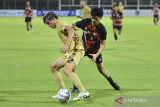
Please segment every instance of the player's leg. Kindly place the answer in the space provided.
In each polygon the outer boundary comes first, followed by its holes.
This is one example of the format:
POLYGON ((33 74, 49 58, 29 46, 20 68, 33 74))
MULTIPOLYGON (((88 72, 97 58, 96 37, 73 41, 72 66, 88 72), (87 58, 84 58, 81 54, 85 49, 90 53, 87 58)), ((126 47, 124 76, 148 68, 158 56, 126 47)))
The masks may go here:
POLYGON ((28 17, 25 17, 25 20, 27 31, 29 31, 29 21, 28 17))
POLYGON ((75 69, 75 64, 72 62, 67 62, 69 63, 65 64, 64 69, 65 74, 69 77, 73 84, 78 88, 80 92, 85 91, 85 89, 78 76, 75 72, 73 72, 74 67, 75 69))
POLYGON ((32 30, 32 23, 30 21, 29 24, 30 30, 32 30))
POLYGON ((52 64, 51 64, 50 68, 54 76, 54 77, 60 88, 61 90, 61 88, 65 88, 64 82, 62 76, 60 71, 59 73, 59 69, 63 67, 64 67, 64 66, 66 62, 64 59, 60 58, 58 59, 52 64))
POLYGON ((120 90, 120 88, 116 82, 114 82, 114 81, 110 75, 109 74, 109 73, 104 67, 103 63, 99 64, 97 64, 97 67, 100 73, 108 80, 112 87, 116 90, 120 90))
POLYGON ((32 29, 32 18, 30 18, 29 25, 31 31, 32 29))
POLYGON ((29 31, 29 23, 27 21, 26 24, 27 31, 29 31))
MULTIPOLYGON (((50 68, 54 76, 54 77, 60 88, 61 89, 65 88, 65 87, 62 75, 60 71, 58 70, 63 67, 64 67, 64 66, 66 62, 64 59, 60 58, 58 59, 52 64, 51 64, 50 68)), ((55 95, 51 97, 57 99, 58 97, 58 93, 55 95)))
MULTIPOLYGON (((73 87, 71 93, 78 93, 79 91, 77 87, 73 84, 73 87)), ((73 69, 73 72, 75 72, 75 69, 73 69)))
POLYGON ((112 87, 116 90, 120 90, 120 88, 116 82, 115 83, 107 70, 106 70, 102 61, 102 55, 101 54, 97 57, 96 62, 97 68, 100 73, 108 80, 112 87))
POLYGON ((75 72, 73 72, 74 67, 75 69, 75 65, 73 61, 68 62, 66 65, 65 63, 64 70, 65 74, 67 75, 72 82, 78 89, 80 91, 79 95, 75 98, 72 100, 76 101, 89 97, 89 92, 86 91, 83 85, 78 76, 75 72))
POLYGON ((157 19, 158 19, 156 14, 155 19, 155 25, 157 25, 157 19))
POLYGON ((68 61, 68 63, 66 64, 64 68, 66 70, 64 70, 67 74, 71 80, 72 82, 75 86, 76 87, 77 87, 80 93, 79 94, 76 98, 72 99, 75 101, 81 100, 81 99, 89 97, 89 92, 86 91, 77 74, 76 73, 75 71, 74 73, 75 68, 78 64, 80 61, 81 60, 84 58, 84 52, 85 54, 84 50, 77 50, 79 51, 75 51, 69 56, 68 61))
POLYGON ((118 34, 121 35, 122 27, 123 26, 119 26, 118 29, 118 34))
POLYGON ((157 16, 157 20, 156 21, 158 25, 159 18, 158 14, 157 16))
POLYGON ((115 28, 113 29, 114 33, 115 42, 117 43, 118 41, 118 30, 115 28))
POLYGON ((156 26, 156 16, 154 14, 153 19, 153 21, 156 26))

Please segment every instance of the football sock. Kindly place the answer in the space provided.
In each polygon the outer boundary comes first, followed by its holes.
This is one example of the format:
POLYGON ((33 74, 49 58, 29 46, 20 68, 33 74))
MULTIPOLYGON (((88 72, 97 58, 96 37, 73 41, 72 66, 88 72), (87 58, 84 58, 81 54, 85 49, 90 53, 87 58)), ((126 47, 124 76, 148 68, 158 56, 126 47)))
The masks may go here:
POLYGON ((120 88, 116 82, 115 83, 111 77, 110 77, 108 78, 107 79, 111 85, 115 90, 120 90, 120 88))
POLYGON ((27 26, 27 31, 29 31, 29 28, 27 26))
POLYGON ((32 30, 32 25, 30 23, 30 27, 32 30))
POLYGON ((115 41, 116 40, 118 40, 118 38, 117 34, 114 34, 115 41))
POLYGON ((60 89, 63 88, 65 88, 64 82, 62 76, 62 74, 58 71, 54 71, 53 73, 56 81, 60 87, 60 89))
POLYGON ((78 89, 74 84, 73 85, 73 89, 78 89))
POLYGON ((76 74, 76 73, 73 72, 69 75, 68 75, 70 79, 73 83, 79 90, 80 92, 85 91, 85 89, 79 78, 76 74))
POLYGON ((114 84, 114 82, 111 76, 108 78, 107 79, 112 86, 114 84))

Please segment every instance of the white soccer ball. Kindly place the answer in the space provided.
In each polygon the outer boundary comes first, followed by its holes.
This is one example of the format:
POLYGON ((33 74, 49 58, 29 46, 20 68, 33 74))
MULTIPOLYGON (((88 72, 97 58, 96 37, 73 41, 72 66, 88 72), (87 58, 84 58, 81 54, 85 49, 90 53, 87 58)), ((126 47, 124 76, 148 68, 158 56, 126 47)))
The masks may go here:
POLYGON ((60 91, 59 89, 58 95, 58 99, 61 103, 65 103, 70 101, 71 97, 71 92, 66 89, 61 89, 60 91))

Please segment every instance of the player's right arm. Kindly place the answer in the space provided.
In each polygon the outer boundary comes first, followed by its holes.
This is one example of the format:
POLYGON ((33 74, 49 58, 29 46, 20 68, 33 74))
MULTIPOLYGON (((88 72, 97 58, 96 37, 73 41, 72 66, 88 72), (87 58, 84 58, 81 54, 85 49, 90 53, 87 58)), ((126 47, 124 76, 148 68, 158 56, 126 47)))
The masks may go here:
POLYGON ((80 21, 78 21, 73 24, 72 25, 82 29, 83 31, 85 27, 88 23, 90 23, 91 18, 90 20, 90 18, 86 18, 80 21))
POLYGON ((76 31, 72 28, 74 27, 67 27, 63 30, 66 30, 68 34, 66 43, 65 44, 63 48, 61 48, 61 52, 64 53, 66 53, 67 50, 68 52, 69 48, 70 45, 75 32, 76 31))

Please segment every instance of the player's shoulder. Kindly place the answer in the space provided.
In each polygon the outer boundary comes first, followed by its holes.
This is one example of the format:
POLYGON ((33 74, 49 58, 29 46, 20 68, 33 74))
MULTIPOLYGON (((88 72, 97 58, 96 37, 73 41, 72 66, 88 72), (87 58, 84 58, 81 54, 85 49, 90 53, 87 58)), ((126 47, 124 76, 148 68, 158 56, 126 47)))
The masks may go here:
POLYGON ((103 40, 106 40, 107 31, 105 26, 101 23, 100 23, 98 27, 97 28, 97 29, 100 33, 103 40))
POLYGON ((72 25, 66 22, 61 21, 59 24, 60 26, 61 31, 68 31, 70 28, 71 26, 72 25))
POLYGON ((80 21, 84 24, 92 23, 91 22, 91 18, 85 18, 80 21))
POLYGON ((87 5, 87 9, 90 10, 92 9, 87 5))
POLYGON ((101 31, 106 30, 106 28, 101 22, 98 26, 98 29, 101 31))
POLYGON ((91 21, 91 18, 83 18, 85 19, 81 19, 84 21, 91 21))
POLYGON ((86 5, 85 7, 84 5, 83 11, 86 12, 90 12, 91 10, 91 8, 90 7, 86 5))

